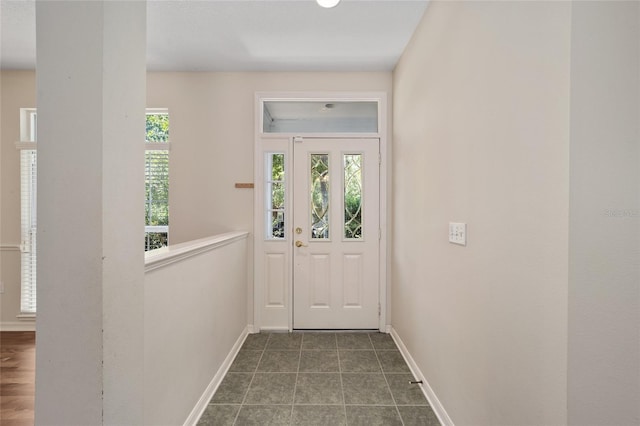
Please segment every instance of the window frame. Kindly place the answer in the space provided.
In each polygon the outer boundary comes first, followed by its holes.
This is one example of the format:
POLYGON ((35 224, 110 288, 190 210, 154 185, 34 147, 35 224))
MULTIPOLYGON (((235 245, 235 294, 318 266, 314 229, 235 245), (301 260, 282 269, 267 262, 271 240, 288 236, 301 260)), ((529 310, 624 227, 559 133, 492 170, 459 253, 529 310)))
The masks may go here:
MULTIPOLYGON (((154 201, 147 197, 148 192, 146 186, 147 180, 148 154, 153 151, 167 151, 167 179, 169 179, 170 161, 170 152, 171 144, 169 139, 171 134, 167 134, 167 141, 153 141, 145 140, 145 207, 154 201)), ((145 214, 145 252, 152 250, 159 247, 149 248, 150 240, 150 234, 166 234, 166 244, 161 247, 168 245, 170 236, 169 229, 169 224, 165 225, 147 225, 146 222, 148 218, 145 214)), ((153 115, 167 115, 170 124, 169 112, 168 108, 146 108, 146 116, 153 115)), ((169 210, 169 200, 170 194, 168 189, 168 191, 166 203, 167 203, 167 216, 170 217, 168 210, 169 210)))
POLYGON ((36 314, 37 282, 36 271, 37 259, 36 242, 37 218, 37 110, 33 108, 20 108, 20 141, 16 143, 16 147, 20 152, 20 224, 21 233, 20 252, 20 312, 17 318, 34 318, 36 314))
MULTIPOLYGON (((21 255, 20 266, 20 286, 21 290, 20 311, 18 318, 27 319, 35 318, 37 311, 37 278, 36 274, 37 252, 37 108, 20 108, 20 141, 15 143, 16 148, 20 153, 20 220, 21 236, 20 251, 21 255), (29 159, 31 164, 26 164, 29 159)), ((153 142, 145 141, 145 161, 146 163, 146 152, 158 150, 166 151, 170 159, 171 145, 167 138, 167 142, 153 142)), ((155 226, 145 225, 145 241, 148 232, 167 233, 167 244, 169 239, 169 225, 155 226)), ((146 108, 146 115, 152 115, 156 114, 169 115, 169 108, 146 108)), ((148 199, 145 195, 145 204, 148 199)), ((167 210, 169 202, 167 198, 167 210)))

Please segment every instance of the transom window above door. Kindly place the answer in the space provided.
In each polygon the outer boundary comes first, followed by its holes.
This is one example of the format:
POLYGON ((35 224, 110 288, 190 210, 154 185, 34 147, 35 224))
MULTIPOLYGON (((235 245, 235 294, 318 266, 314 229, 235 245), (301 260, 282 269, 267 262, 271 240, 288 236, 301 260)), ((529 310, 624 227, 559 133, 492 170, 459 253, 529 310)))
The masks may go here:
POLYGON ((378 122, 378 101, 323 101, 269 100, 263 102, 262 113, 262 133, 271 133, 378 133, 379 129, 378 122))

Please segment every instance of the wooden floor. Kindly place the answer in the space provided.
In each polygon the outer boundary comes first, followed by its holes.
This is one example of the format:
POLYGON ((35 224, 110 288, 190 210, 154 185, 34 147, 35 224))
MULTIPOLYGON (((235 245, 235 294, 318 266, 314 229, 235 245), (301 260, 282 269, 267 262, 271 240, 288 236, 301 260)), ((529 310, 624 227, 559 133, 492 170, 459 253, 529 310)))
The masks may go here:
POLYGON ((34 422, 35 369, 35 332, 0 332, 0 426, 32 426, 34 422))

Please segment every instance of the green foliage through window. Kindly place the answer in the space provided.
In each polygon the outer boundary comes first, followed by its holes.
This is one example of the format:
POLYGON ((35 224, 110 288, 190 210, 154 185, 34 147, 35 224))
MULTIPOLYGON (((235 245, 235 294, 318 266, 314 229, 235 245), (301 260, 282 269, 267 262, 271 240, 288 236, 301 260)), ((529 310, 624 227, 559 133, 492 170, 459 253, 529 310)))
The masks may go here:
POLYGON ((346 154, 344 157, 344 212, 345 238, 352 239, 357 239, 362 238, 362 196, 363 192, 362 171, 362 154, 346 154))
POLYGON ((311 220, 312 224, 311 235, 312 239, 329 239, 329 205, 330 195, 329 172, 329 154, 311 154, 311 220))
MULTIPOLYGON (((169 207, 169 150, 163 149, 146 149, 145 154, 145 251, 168 245, 169 207)), ((169 117, 167 113, 146 114, 146 142, 160 145, 169 142, 169 117)))
POLYGON ((168 142, 169 138, 169 118, 168 114, 146 114, 146 142, 168 142))
POLYGON ((285 198, 285 176, 284 159, 285 157, 283 153, 268 153, 267 157, 270 168, 267 175, 267 186, 270 198, 270 207, 267 211, 267 215, 270 216, 271 225, 268 238, 273 239, 280 239, 284 238, 284 220, 285 198))

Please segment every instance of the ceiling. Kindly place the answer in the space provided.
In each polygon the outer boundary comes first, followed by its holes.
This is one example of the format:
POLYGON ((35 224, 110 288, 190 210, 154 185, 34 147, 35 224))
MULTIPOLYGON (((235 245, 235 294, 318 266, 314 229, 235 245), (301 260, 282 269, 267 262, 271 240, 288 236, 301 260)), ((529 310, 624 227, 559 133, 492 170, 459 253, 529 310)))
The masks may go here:
MULTIPOLYGON (((147 64, 149 70, 160 71, 388 71, 393 69, 426 9, 428 0, 343 0, 337 7, 330 9, 321 8, 312 0, 147 0, 147 64)), ((0 64, 3 69, 35 69, 35 0, 0 0, 0 64)))

